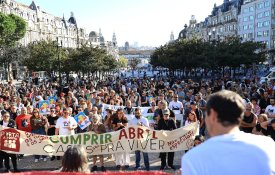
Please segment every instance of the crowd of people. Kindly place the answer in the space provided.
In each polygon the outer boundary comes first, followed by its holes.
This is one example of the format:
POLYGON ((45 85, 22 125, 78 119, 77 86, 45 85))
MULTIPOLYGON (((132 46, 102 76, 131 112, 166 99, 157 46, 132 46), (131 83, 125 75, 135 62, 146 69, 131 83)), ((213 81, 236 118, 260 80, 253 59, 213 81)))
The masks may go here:
MULTIPOLYGON (((173 130, 179 127, 188 125, 195 122, 199 123, 194 146, 199 145, 211 136, 205 123, 205 119, 208 113, 207 102, 213 93, 226 89, 235 92, 241 96, 245 109, 244 115, 240 119, 239 129, 243 132, 269 136, 275 141, 275 83, 271 83, 260 85, 253 81, 229 80, 202 80, 198 83, 191 80, 181 80, 171 77, 167 78, 154 76, 154 78, 145 77, 143 78, 117 78, 111 77, 103 81, 94 81, 83 79, 70 82, 61 87, 56 82, 46 82, 40 85, 24 82, 17 87, 13 83, 4 84, 0 84, 0 105, 1 113, 0 126, 16 128, 20 130, 42 135, 70 135, 83 132, 92 131, 99 134, 121 130, 129 125, 136 125, 149 127, 148 119, 142 116, 140 107, 146 107, 150 106, 147 113, 154 113, 154 130, 173 130), (50 109, 50 114, 46 115, 41 115, 38 105, 39 101, 45 100, 53 96, 57 96, 55 106, 50 109), (84 130, 80 129, 73 117, 83 111, 89 118, 92 124, 84 130), (117 111, 112 108, 103 109, 103 105, 105 104, 121 106, 117 111), (177 113, 182 114, 183 118, 179 123, 175 117, 177 113), (125 116, 129 114, 136 116, 130 120, 125 116)), ((124 152, 111 155, 96 155, 92 156, 93 163, 91 171, 106 171, 104 164, 104 156, 110 159, 114 156, 117 170, 120 170, 129 168, 130 162, 130 156, 128 152, 124 152), (101 167, 97 167, 97 158, 101 167)), ((0 150, 0 169, 5 165, 5 171, 10 171, 9 158, 11 158, 14 171, 18 171, 16 158, 25 156, 6 153, 0 150)), ((161 161, 160 170, 163 170, 167 168, 176 169, 173 162, 174 158, 174 152, 160 153, 159 157, 161 161)), ((136 164, 135 169, 140 170, 141 153, 143 154, 145 170, 150 171, 149 157, 147 152, 135 151, 136 164)), ((60 157, 51 157, 34 155, 34 162, 60 159, 60 157)), ((63 161, 62 164, 66 165, 66 167, 71 166, 70 162, 63 161)), ((86 157, 80 157, 81 161, 87 162, 86 157)), ((74 149, 69 150, 75 152, 80 150, 74 149)), ((225 109, 215 109, 221 111, 225 109)), ((83 168, 86 172, 87 167, 83 168)))

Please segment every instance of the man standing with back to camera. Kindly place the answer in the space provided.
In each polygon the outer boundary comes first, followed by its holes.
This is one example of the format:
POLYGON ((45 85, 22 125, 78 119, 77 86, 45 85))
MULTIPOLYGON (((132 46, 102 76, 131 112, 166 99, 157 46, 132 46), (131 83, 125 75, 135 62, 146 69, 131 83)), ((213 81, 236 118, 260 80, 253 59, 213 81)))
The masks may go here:
POLYGON ((242 175, 246 174, 253 175, 268 175, 275 174, 275 150, 274 152, 275 145, 274 141, 270 138, 263 136, 254 135, 245 133, 239 130, 239 125, 244 113, 245 109, 242 98, 237 94, 231 91, 223 90, 211 95, 207 103, 207 116, 205 120, 208 132, 211 138, 202 144, 189 151, 182 159, 182 174, 187 175, 234 175, 242 175))

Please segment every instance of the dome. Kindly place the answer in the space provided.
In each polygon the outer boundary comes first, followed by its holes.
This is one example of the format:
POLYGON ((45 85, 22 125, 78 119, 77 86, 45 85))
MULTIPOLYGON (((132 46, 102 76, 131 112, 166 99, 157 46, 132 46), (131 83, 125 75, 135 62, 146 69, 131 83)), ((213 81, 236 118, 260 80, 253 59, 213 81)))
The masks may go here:
POLYGON ((98 33, 94 31, 92 31, 89 33, 89 37, 98 37, 98 33))

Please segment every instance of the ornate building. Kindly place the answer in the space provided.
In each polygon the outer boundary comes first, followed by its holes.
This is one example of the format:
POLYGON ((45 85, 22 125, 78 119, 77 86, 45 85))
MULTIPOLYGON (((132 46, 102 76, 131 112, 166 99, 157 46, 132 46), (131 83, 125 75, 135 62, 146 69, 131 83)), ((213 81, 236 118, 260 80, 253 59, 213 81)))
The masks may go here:
POLYGON ((75 48, 86 41, 86 37, 85 30, 77 26, 77 21, 72 12, 70 17, 67 21, 64 16, 60 18, 45 12, 40 7, 36 5, 34 1, 28 6, 17 2, 13 0, 0 0, 0 11, 5 14, 13 14, 17 15, 21 17, 25 20, 27 24, 27 28, 25 37, 19 41, 23 45, 27 45, 28 43, 35 42, 41 40, 56 40, 58 36, 60 42, 62 39, 63 47, 75 48))
POLYGON ((240 13, 242 3, 243 5, 243 0, 224 0, 223 4, 219 6, 214 5, 213 9, 211 13, 203 22, 197 23, 197 22, 194 16, 192 16, 190 21, 189 22, 189 26, 185 25, 185 27, 179 34, 179 39, 185 38, 187 39, 198 38, 202 39, 206 41, 216 39, 223 39, 224 37, 237 35, 238 27, 237 28, 238 22, 238 16, 240 13))

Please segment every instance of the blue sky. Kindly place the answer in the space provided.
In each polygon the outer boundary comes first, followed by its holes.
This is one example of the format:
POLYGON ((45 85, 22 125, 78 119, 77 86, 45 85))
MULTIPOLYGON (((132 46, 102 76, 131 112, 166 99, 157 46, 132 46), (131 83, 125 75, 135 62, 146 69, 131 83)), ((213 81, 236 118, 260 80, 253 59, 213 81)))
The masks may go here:
MULTIPOLYGON (((157 46, 162 45, 169 41, 171 31, 173 31, 176 39, 178 37, 178 33, 183 29, 184 24, 189 22, 191 15, 195 15, 197 20, 201 21, 211 13, 214 3, 221 4, 224 0, 35 0, 36 5, 40 6, 42 10, 54 15, 62 17, 63 13, 67 19, 70 17, 70 12, 74 12, 77 22, 79 27, 86 29, 86 32, 97 31, 101 28, 105 40, 111 40, 113 32, 115 32, 117 37, 118 45, 121 46, 127 41, 129 41, 130 45, 137 41, 139 46, 157 46)), ((18 2, 29 5, 33 1, 29 0, 15 0, 18 2)))

